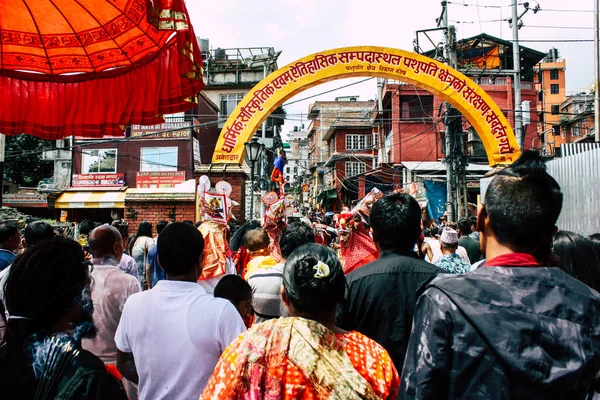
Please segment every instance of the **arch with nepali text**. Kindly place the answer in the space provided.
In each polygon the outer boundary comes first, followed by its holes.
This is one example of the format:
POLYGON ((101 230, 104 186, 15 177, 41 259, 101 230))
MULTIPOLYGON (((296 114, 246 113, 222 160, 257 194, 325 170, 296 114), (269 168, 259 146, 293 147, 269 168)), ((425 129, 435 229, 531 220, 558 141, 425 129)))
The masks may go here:
POLYGON ((250 90, 227 120, 216 144, 212 162, 222 164, 241 164, 244 156, 244 143, 250 140, 259 127, 274 110, 296 94, 321 83, 338 79, 353 77, 381 77, 405 82, 424 89, 440 97, 458 109, 471 124, 479 136, 486 151, 490 165, 510 164, 520 156, 520 150, 516 137, 506 118, 498 106, 485 91, 470 79, 458 71, 438 61, 418 54, 397 49, 371 46, 361 46, 328 50, 307 56, 273 72, 250 90))

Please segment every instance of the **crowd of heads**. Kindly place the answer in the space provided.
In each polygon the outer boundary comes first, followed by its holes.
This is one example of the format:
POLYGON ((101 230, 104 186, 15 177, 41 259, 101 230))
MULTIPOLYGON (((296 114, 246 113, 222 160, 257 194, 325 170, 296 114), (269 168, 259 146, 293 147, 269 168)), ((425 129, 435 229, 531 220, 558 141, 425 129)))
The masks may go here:
POLYGON ((167 275, 173 277, 192 274, 197 275, 196 279, 201 275, 201 261, 204 245, 204 240, 202 235, 194 225, 176 222, 166 226, 158 237, 157 246, 159 261, 160 265, 167 275))
POLYGON ((26 327, 22 324, 16 329, 17 333, 24 334, 23 329, 28 330, 30 334, 47 335, 53 332, 68 331, 71 325, 85 327, 86 331, 80 330, 85 338, 93 335, 93 325, 92 320, 93 306, 90 295, 90 264, 85 258, 81 246, 76 242, 62 238, 54 238, 38 244, 18 257, 13 264, 4 289, 5 305, 10 315, 21 317, 20 321, 27 321, 26 327))
POLYGON ((557 182, 546 172, 546 168, 541 158, 532 152, 526 152, 513 164, 499 173, 491 182, 485 195, 484 216, 483 223, 487 223, 498 242, 520 252, 534 252, 551 242, 562 206, 563 195, 557 182))
POLYGON ((384 197, 376 202, 372 208, 369 217, 370 225, 373 231, 373 239, 382 250, 403 251, 412 250, 421 233, 421 208, 415 199, 411 196, 407 194, 393 194, 384 197))

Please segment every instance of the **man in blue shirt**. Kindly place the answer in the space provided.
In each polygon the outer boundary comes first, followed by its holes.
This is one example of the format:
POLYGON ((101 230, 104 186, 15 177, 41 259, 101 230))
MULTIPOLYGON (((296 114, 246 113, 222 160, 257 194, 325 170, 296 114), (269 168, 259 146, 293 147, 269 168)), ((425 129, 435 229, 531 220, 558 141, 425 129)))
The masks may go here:
POLYGON ((448 228, 444 228, 440 240, 441 251, 443 255, 437 260, 436 265, 447 273, 460 274, 470 272, 471 265, 455 252, 459 246, 458 239, 458 233, 454 229, 448 228))
POLYGON ((21 241, 21 236, 19 228, 17 224, 10 221, 0 223, 0 272, 10 265, 11 265, 16 257, 14 251, 20 247, 21 241))

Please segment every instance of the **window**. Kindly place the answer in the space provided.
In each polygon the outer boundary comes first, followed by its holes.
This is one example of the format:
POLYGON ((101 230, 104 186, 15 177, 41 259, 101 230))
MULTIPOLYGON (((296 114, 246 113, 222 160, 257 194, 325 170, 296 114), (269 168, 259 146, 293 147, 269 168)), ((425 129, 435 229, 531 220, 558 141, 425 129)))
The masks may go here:
POLYGON ((140 170, 141 172, 164 171, 177 171, 178 159, 178 147, 149 147, 141 149, 141 163, 140 170))
POLYGON ((222 116, 228 116, 232 113, 239 103, 243 98, 244 94, 222 94, 220 97, 220 110, 222 116))
POLYGON ((558 80, 559 78, 559 71, 556 69, 550 71, 550 79, 553 80, 558 80))
POLYGON ((116 173, 117 149, 85 149, 83 152, 81 174, 107 173, 116 173))
POLYGON ((346 162, 345 165, 345 177, 347 178, 361 174, 365 173, 366 169, 366 164, 362 162, 346 162))
POLYGON ((557 84, 551 84, 551 94, 559 94, 559 85, 557 84))
POLYGON ((378 149, 379 147, 379 133, 373 133, 372 136, 372 147, 378 149))
POLYGON ((286 167, 286 173, 289 174, 290 172, 290 167, 286 167))
POLYGON ((346 134, 346 150, 362 150, 367 148, 367 144, 366 135, 348 134, 346 134))
POLYGON ((559 113, 559 105, 552 105, 551 108, 551 114, 554 115, 558 115, 559 113))
POLYGON ((411 95, 407 96, 401 96, 400 101, 400 119, 432 119, 431 115, 433 114, 433 96, 429 95, 411 95))
POLYGON ((296 173, 298 172, 298 167, 295 166, 293 169, 293 172, 296 173))

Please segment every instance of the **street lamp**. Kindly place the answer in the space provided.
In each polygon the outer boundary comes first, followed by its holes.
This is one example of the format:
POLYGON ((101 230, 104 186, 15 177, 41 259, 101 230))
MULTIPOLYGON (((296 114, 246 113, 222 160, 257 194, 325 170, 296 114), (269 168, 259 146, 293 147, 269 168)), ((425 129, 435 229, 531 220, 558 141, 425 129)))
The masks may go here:
POLYGON ((265 145, 258 142, 258 138, 254 137, 251 142, 244 143, 245 149, 245 155, 246 161, 250 167, 251 196, 250 209, 250 219, 253 219, 254 203, 254 170, 256 162, 260 159, 264 150, 265 145))

